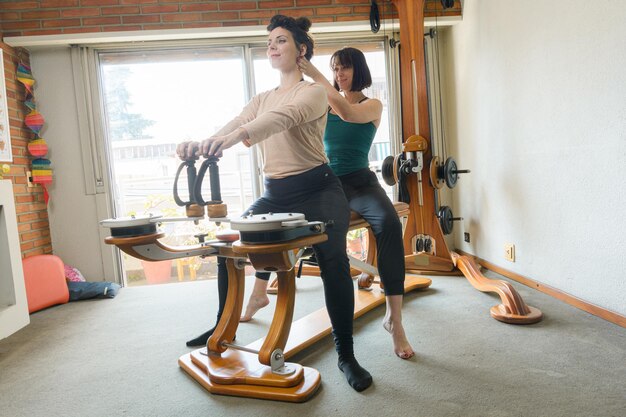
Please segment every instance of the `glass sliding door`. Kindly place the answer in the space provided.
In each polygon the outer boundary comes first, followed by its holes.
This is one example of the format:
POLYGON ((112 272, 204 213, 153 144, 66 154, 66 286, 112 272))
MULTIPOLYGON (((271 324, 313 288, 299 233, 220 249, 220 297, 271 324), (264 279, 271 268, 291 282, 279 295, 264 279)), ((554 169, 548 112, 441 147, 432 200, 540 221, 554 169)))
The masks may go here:
MULTIPOLYGON (((176 170, 181 161, 175 155, 176 144, 189 140, 201 140, 210 136, 241 111, 249 97, 246 87, 246 71, 243 46, 99 52, 108 153, 113 187, 114 208, 117 217, 152 213, 170 217, 185 217, 184 208, 176 205, 172 197, 172 191, 176 170)), ((167 261, 162 265, 143 265, 136 259, 123 255, 122 263, 127 285, 207 278, 215 275, 215 258, 202 260, 198 258, 167 261), (153 276, 151 269, 162 268, 153 276)), ((248 148, 240 144, 224 154, 219 163, 222 197, 231 215, 240 213, 253 201, 248 148)), ((196 243, 198 233, 208 233, 210 239, 216 230, 215 224, 204 221, 196 225, 191 222, 164 223, 166 242, 175 245, 196 243)), ((187 180, 182 174, 178 184, 182 199, 187 199, 187 180)), ((208 199, 210 195, 207 179, 203 195, 208 199)))
MULTIPOLYGON (((108 165, 110 171, 112 200, 116 217, 149 214, 160 214, 166 217, 185 217, 184 208, 175 205, 172 194, 175 173, 181 161, 175 155, 176 146, 183 141, 204 139, 210 136, 236 115, 254 94, 276 87, 279 83, 279 73, 270 67, 264 44, 240 42, 232 45, 174 46, 153 46, 97 51, 108 165)), ((260 173, 255 165, 255 151, 240 144, 226 152, 219 162, 222 197, 231 216, 241 214, 260 193, 260 173)), ((364 51, 373 76, 373 86, 365 91, 368 96, 378 98, 383 104, 382 120, 369 155, 370 167, 377 172, 383 159, 392 153, 392 131, 389 118, 389 100, 387 62, 384 40, 351 39, 349 44, 364 51)), ((142 265, 140 261, 122 254, 123 279, 127 285, 195 279, 215 277, 215 259, 182 259, 160 265, 142 265), (163 269, 156 278, 150 270, 157 266, 163 269)), ((174 245, 185 245, 197 242, 197 234, 207 234, 210 239, 216 231, 216 224, 202 220, 198 225, 191 222, 164 223, 165 242, 174 245)), ((317 43, 313 62, 331 81, 332 75, 329 65, 330 54, 346 44, 326 40, 317 43)), ((182 199, 186 198, 186 178, 181 174, 179 189, 182 199)), ((393 190, 384 184, 378 172, 380 181, 391 198, 393 190)), ((209 198, 208 181, 204 181, 204 196, 209 198)), ((358 231, 354 237, 360 238, 358 231)))

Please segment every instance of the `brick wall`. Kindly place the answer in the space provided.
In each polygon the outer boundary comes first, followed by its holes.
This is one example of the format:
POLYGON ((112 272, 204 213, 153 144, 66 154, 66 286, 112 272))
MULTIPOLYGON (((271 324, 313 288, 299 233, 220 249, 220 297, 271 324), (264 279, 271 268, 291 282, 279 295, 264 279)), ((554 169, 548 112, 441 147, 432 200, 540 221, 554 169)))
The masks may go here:
MULTIPOLYGON (((2 31, 5 37, 59 34, 189 28, 229 26, 265 25, 271 16, 278 13, 295 16, 307 16, 314 22, 368 21, 371 1, 367 0, 258 0, 254 1, 158 0, 26 0, 0 3, 0 19, 2 31)), ((425 0, 425 16, 461 15, 461 2, 456 0, 453 8, 443 11, 440 0, 425 0)), ((392 18, 393 7, 388 0, 378 0, 381 18, 392 18)))
POLYGON ((52 253, 47 209, 43 197, 43 189, 39 186, 29 188, 27 184, 27 173, 30 169, 30 156, 27 150, 27 142, 34 137, 32 133, 23 123, 27 108, 23 104, 25 90, 22 84, 17 81, 16 74, 18 59, 22 59, 26 64, 30 63, 28 54, 24 49, 16 50, 3 43, 0 37, 0 43, 4 56, 4 67, 13 160, 10 164, 11 170, 4 178, 12 181, 15 200, 22 257, 46 253, 52 253))
MULTIPOLYGON (((0 2, 0 46, 4 52, 4 63, 14 160, 11 166, 11 172, 4 178, 13 181, 22 255, 26 257, 43 253, 52 253, 47 209, 43 200, 43 192, 40 186, 29 188, 27 182, 30 160, 26 145, 33 136, 23 123, 26 108, 22 103, 24 96, 24 87, 15 78, 18 56, 28 64, 28 53, 24 50, 15 50, 1 41, 3 37, 145 30, 254 25, 266 25, 271 16, 278 13, 295 16, 307 16, 314 22, 369 21, 370 1, 362 0, 258 0, 254 1, 158 0, 24 0, 0 2)), ((453 8, 443 11, 440 0, 425 0, 425 17, 461 15, 461 2, 456 0, 453 8)), ((381 19, 396 18, 395 10, 388 0, 378 0, 381 19)))

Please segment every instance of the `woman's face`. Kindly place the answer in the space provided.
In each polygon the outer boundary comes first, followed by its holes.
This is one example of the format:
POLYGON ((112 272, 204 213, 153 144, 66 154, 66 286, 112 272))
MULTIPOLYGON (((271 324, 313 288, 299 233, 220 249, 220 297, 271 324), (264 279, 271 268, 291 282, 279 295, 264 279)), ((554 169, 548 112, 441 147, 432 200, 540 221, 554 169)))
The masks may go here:
POLYGON ((341 91, 351 91, 353 76, 353 67, 345 67, 339 63, 334 63, 332 68, 333 70, 334 78, 341 91))
POLYGON ((297 59, 300 55, 293 36, 291 32, 281 27, 277 27, 270 32, 267 44, 267 55, 273 68, 280 70, 290 70, 296 67, 297 59))

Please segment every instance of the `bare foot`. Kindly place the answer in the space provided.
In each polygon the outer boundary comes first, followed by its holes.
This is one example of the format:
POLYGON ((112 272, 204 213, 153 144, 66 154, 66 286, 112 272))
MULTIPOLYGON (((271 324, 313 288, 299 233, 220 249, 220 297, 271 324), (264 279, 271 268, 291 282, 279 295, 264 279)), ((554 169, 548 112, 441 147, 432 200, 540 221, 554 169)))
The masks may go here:
POLYGON ((250 321, 258 310, 268 305, 270 301, 266 295, 261 296, 251 296, 249 300, 247 305, 245 314, 240 317, 240 322, 246 322, 250 321))
POLYGON ((397 356, 402 359, 408 359, 414 356, 415 354, 406 337, 404 329, 401 323, 397 324, 393 323, 390 319, 386 318, 383 321, 383 326, 392 336, 394 347, 394 351, 397 356))

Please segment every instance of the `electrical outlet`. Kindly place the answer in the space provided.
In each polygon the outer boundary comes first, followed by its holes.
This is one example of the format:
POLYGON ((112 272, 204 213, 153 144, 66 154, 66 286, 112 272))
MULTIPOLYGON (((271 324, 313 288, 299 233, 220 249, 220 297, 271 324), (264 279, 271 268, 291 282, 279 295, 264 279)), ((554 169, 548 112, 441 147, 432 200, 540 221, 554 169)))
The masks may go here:
POLYGON ((516 245, 507 243, 504 247, 505 251, 505 259, 511 262, 515 262, 515 246, 516 245))
POLYGON ((32 181, 32 173, 31 171, 27 171, 27 187, 30 188, 35 187, 35 185, 32 181))
POLYGON ((470 243, 470 233, 466 232, 464 232, 464 240, 465 242, 470 243))

